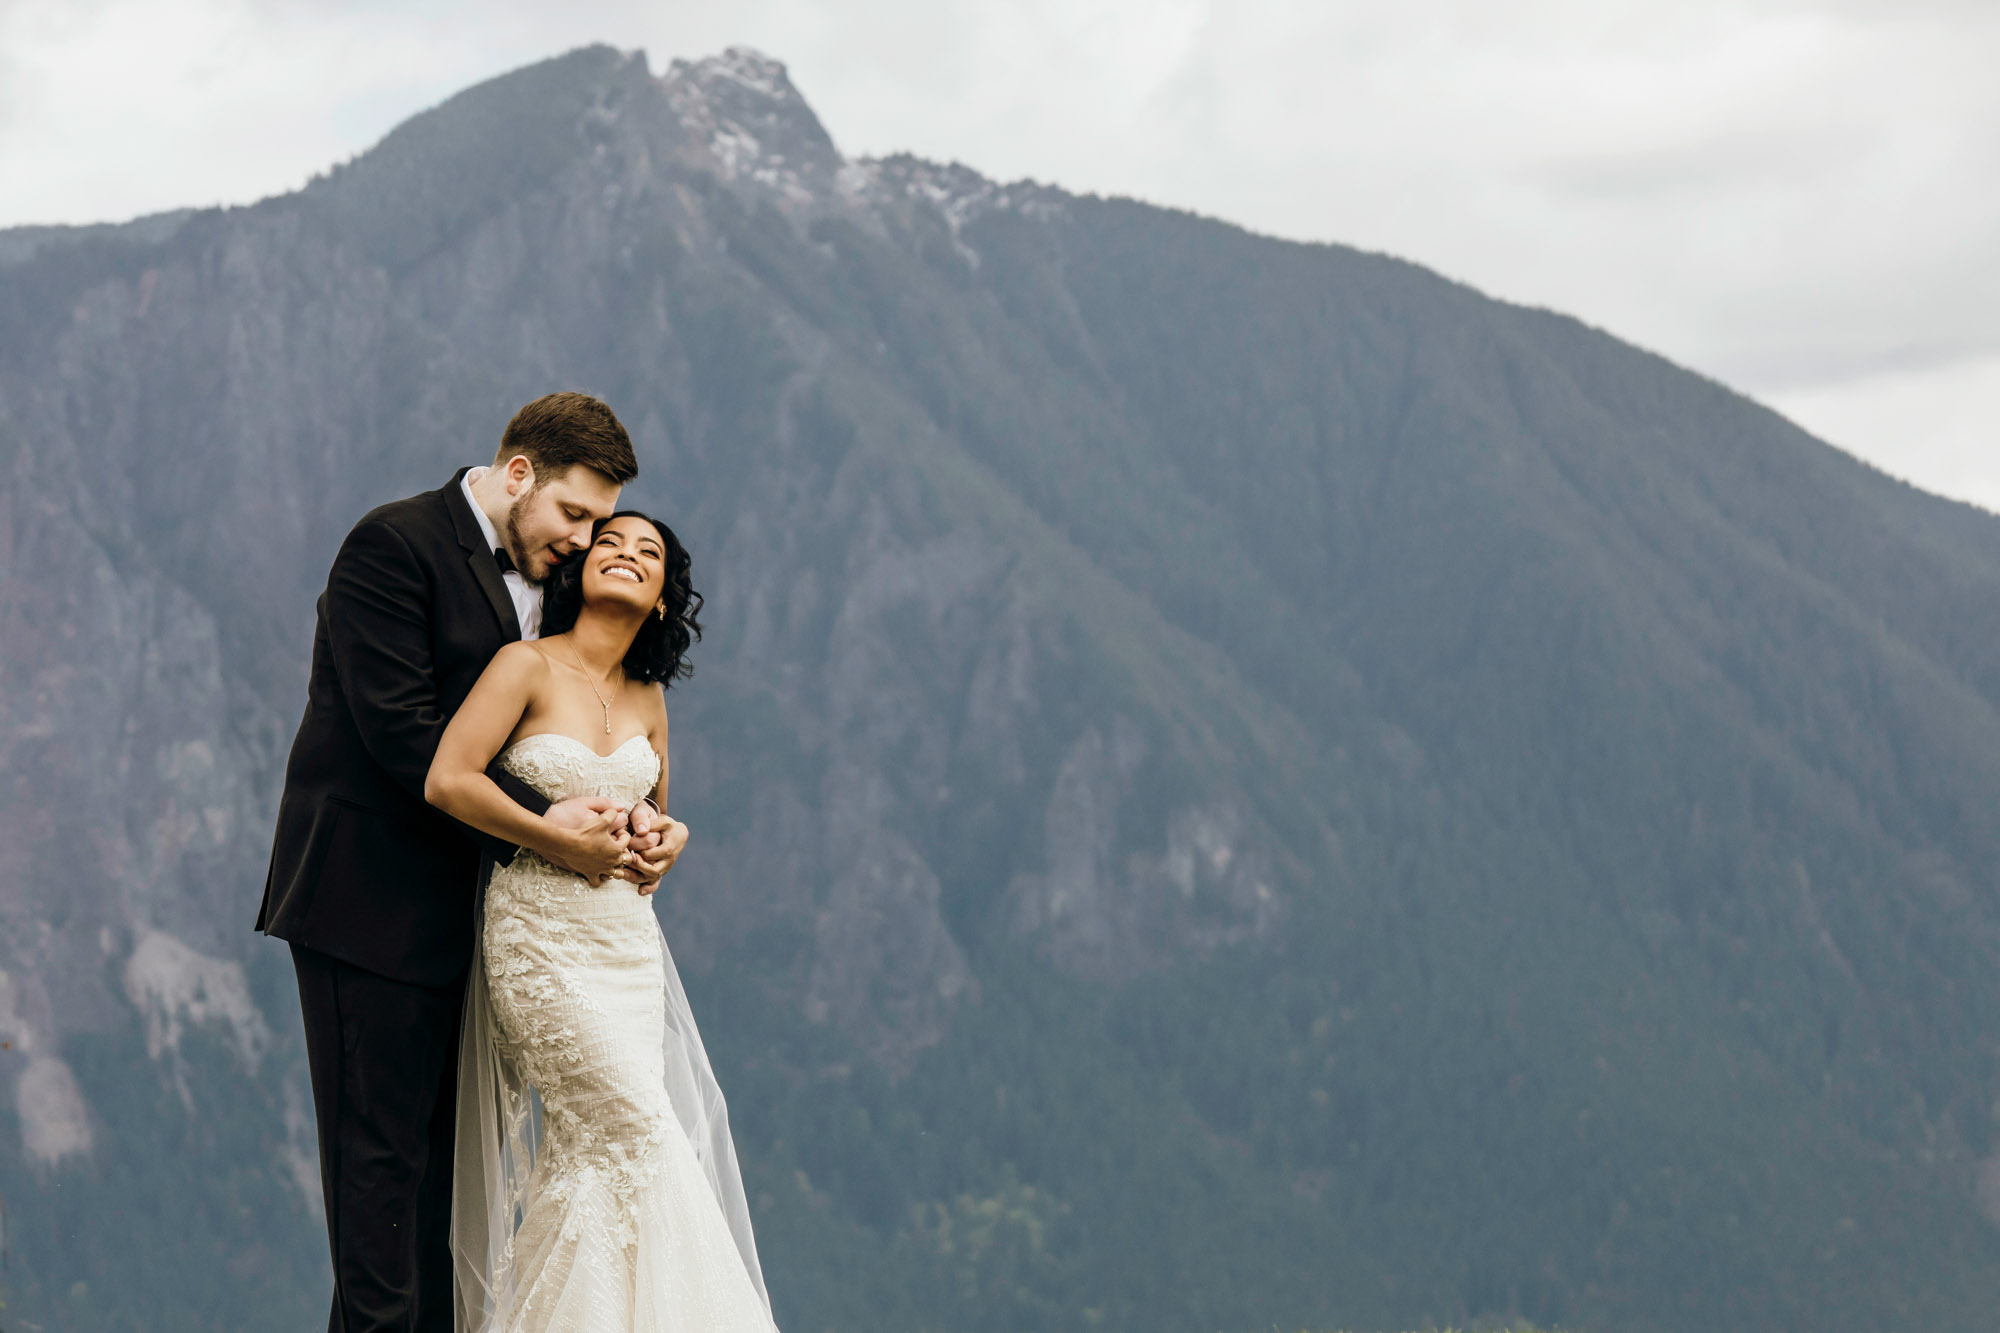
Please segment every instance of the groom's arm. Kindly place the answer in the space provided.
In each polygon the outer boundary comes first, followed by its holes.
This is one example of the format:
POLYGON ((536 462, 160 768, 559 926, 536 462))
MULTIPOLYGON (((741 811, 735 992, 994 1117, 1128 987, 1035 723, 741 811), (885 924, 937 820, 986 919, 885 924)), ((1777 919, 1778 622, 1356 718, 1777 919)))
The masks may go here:
MULTIPOLYGON (((403 537, 384 521, 364 520, 347 537, 329 572, 326 613, 330 646, 347 703, 368 753, 419 801, 423 800, 425 780, 447 721, 437 700, 430 646, 431 592, 428 577, 403 537)), ((503 768, 496 761, 486 772, 512 799, 536 816, 546 812, 551 802, 503 768)), ((497 864, 508 864, 519 849, 515 844, 464 825, 497 864)))

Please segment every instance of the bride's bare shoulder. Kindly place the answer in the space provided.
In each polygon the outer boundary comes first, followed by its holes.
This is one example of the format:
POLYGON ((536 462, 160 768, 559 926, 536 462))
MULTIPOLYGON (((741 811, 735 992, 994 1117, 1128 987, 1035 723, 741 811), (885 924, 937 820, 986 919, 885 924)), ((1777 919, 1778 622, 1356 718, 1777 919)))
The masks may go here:
POLYGON ((514 685, 532 687, 545 680, 549 672, 549 660, 545 652, 536 644, 530 641, 515 641, 504 644, 491 660, 486 670, 487 674, 514 685))
POLYGON ((656 685, 641 690, 642 707, 649 734, 663 738, 669 729, 664 689, 656 685))

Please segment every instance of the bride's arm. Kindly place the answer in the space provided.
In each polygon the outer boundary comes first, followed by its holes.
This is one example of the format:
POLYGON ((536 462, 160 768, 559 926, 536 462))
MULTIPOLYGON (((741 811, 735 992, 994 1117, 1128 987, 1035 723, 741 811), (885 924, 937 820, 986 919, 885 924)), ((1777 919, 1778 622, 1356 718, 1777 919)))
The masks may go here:
POLYGON ((642 805, 634 808, 634 832, 642 834, 650 832, 657 835, 657 843, 648 837, 641 842, 640 862, 626 874, 639 884, 642 896, 654 892, 663 876, 674 864, 687 842, 689 831, 686 825, 665 814, 670 773, 668 718, 664 704, 664 692, 657 686, 649 688, 647 738, 660 760, 660 776, 649 799, 652 806, 651 813, 642 805))
POLYGON ((541 653, 523 642, 501 648, 445 729, 425 780, 424 799, 450 816, 482 832, 534 850, 550 861, 596 881, 619 868, 627 837, 615 812, 600 813, 596 821, 579 829, 563 828, 517 804, 485 771, 518 724, 549 669, 541 653))
POLYGON ((670 772, 669 749, 669 721, 664 702, 664 689, 653 685, 648 692, 647 731, 648 741, 660 759, 659 777, 649 798, 658 812, 665 816, 670 772))

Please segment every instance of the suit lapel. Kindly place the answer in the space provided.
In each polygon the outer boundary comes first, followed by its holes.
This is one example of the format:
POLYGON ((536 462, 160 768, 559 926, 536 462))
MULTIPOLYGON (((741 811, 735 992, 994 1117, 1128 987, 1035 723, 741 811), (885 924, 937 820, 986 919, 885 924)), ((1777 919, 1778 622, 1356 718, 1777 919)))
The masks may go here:
POLYGON ((469 468, 460 470, 442 491, 459 543, 466 553, 467 564, 491 607, 508 641, 520 640, 521 632, 514 604, 491 548, 487 546, 479 524, 464 494, 462 480, 469 468))

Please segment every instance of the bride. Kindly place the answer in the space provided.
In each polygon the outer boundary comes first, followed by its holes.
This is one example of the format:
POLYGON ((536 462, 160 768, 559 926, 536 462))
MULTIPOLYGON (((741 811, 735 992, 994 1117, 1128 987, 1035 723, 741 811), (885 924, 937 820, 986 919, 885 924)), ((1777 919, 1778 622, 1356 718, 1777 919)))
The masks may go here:
MULTIPOLYGON (((452 1232, 458 1333, 650 1333, 687 1329, 771 1333, 775 1330, 721 1095, 649 900, 622 878, 589 881, 556 865, 568 834, 510 800, 483 772, 494 759, 552 799, 604 796, 626 811, 647 798, 665 807, 668 722, 662 689, 691 670, 683 656, 700 630, 687 553, 667 526, 627 510, 597 523, 590 548, 558 569, 545 590, 544 638, 504 646, 447 727, 428 776, 426 798, 456 819, 522 847, 510 865, 494 868, 484 899, 461 1044, 452 1232)), ((687 830, 669 819, 665 844, 677 856, 687 830)))

